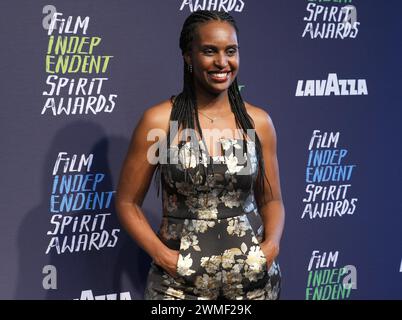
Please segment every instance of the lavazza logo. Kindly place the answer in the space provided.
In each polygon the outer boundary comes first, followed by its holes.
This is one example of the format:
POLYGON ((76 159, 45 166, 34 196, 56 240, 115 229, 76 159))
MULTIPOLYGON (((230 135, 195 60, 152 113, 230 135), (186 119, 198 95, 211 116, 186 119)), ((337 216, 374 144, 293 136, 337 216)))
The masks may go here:
POLYGON ((180 8, 180 11, 187 9, 192 12, 199 10, 213 10, 229 12, 232 11, 238 12, 242 12, 245 6, 245 2, 241 0, 182 0, 180 8))
POLYGON ((298 80, 295 96, 297 97, 314 96, 332 96, 330 95, 339 96, 366 95, 368 95, 367 83, 365 79, 340 79, 336 73, 328 73, 327 79, 317 80, 298 80))

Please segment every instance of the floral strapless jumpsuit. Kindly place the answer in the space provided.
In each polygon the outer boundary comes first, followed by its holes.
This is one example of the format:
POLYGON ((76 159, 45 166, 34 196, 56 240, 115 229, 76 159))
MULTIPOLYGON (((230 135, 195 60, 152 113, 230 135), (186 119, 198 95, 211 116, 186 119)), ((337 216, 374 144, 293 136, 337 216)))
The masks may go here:
POLYGON ((253 299, 264 300, 279 299, 281 283, 281 274, 279 266, 275 260, 268 270, 267 261, 259 245, 264 239, 264 226, 254 198, 253 186, 257 173, 257 160, 254 142, 240 139, 222 138, 220 140, 224 155, 209 157, 207 148, 200 142, 197 147, 200 153, 194 153, 194 147, 188 142, 169 148, 173 150, 169 159, 177 159, 176 164, 161 164, 170 166, 169 171, 161 171, 163 211, 162 221, 157 235, 164 244, 170 248, 179 251, 179 259, 176 268, 178 277, 173 277, 152 261, 147 279, 144 298, 148 300, 205 299, 249 300, 253 299), (247 142, 247 152, 239 153, 244 147, 247 142), (207 173, 203 179, 200 172, 205 169, 207 173))

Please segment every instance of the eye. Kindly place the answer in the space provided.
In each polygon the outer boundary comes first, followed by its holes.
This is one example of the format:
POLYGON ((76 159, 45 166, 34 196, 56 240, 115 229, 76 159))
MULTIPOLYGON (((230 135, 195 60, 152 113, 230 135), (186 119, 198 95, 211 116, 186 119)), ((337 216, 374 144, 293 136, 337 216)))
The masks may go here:
POLYGON ((211 55, 215 52, 211 49, 209 48, 207 48, 203 50, 203 53, 207 55, 211 55))
POLYGON ((227 49, 227 54, 230 56, 232 56, 236 54, 237 53, 237 49, 233 48, 232 48, 228 50, 227 49))

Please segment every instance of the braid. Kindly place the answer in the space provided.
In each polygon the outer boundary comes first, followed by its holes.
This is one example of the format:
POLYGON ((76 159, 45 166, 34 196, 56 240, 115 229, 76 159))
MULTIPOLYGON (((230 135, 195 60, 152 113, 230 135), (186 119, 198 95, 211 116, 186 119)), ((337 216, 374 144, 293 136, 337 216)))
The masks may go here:
MULTIPOLYGON (((255 129, 253 120, 248 114, 238 86, 237 77, 236 78, 231 85, 228 90, 229 99, 232 110, 235 116, 236 122, 236 126, 242 129, 244 139, 246 140, 246 137, 244 136, 248 129, 255 129)), ((256 199, 259 206, 263 206, 267 201, 265 194, 264 177, 267 182, 270 189, 270 193, 272 198, 272 189, 268 179, 265 172, 265 165, 263 157, 261 143, 257 133, 255 135, 255 140, 256 154, 258 162, 258 174, 256 179, 255 190, 258 195, 262 195, 262 199, 259 197, 256 199)), ((245 143, 246 151, 247 153, 247 143, 245 143)))
MULTIPOLYGON (((177 95, 172 103, 173 105, 170 117, 170 121, 177 121, 178 125, 178 130, 188 128, 195 129, 195 123, 199 134, 203 137, 198 115, 195 91, 192 75, 189 71, 189 67, 184 59, 184 69, 183 88, 182 92, 177 95)), ((212 11, 200 10, 192 13, 185 21, 183 25, 180 37, 179 45, 183 55, 187 52, 191 50, 191 46, 195 36, 197 27, 201 24, 210 21, 224 21, 229 23, 235 28, 238 37, 239 31, 234 19, 231 15, 223 11, 212 11)), ((238 87, 237 76, 227 91, 232 111, 234 113, 236 121, 236 127, 242 129, 243 137, 248 129, 255 129, 253 121, 247 112, 238 87)), ((262 154, 262 149, 260 141, 256 133, 255 140, 256 152, 259 172, 255 184, 255 190, 257 194, 263 195, 263 199, 257 198, 258 205, 261 206, 266 203, 264 188, 264 177, 267 181, 272 195, 272 190, 266 175, 264 168, 264 162, 262 154)), ((164 173, 165 167, 158 164, 155 175, 155 183, 157 190, 157 194, 159 197, 161 175, 164 173)), ((167 146, 170 147, 170 125, 167 135, 167 146)), ((245 143, 246 151, 247 153, 247 143, 245 143)))

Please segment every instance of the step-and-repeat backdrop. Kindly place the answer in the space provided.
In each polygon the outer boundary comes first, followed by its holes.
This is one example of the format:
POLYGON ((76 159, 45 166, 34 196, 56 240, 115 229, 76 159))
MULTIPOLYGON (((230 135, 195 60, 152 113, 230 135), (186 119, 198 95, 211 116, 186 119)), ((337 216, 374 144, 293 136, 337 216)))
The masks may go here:
MULTIPOLYGON (((244 99, 263 108, 272 116, 277 132, 281 184, 286 213, 286 223, 279 260, 283 276, 282 299, 402 299, 402 253, 401 90, 401 1, 333 0, 202 0, 38 1, 2 1, 0 5, 1 150, 0 298, 12 299, 141 299, 151 259, 125 232, 117 220, 114 200, 120 169, 134 128, 145 109, 182 91, 182 59, 178 44, 182 23, 192 11, 202 9, 226 10, 238 21, 241 63, 238 80, 244 99)), ((161 202, 152 183, 142 208, 155 229, 159 227, 162 211, 161 202)))

